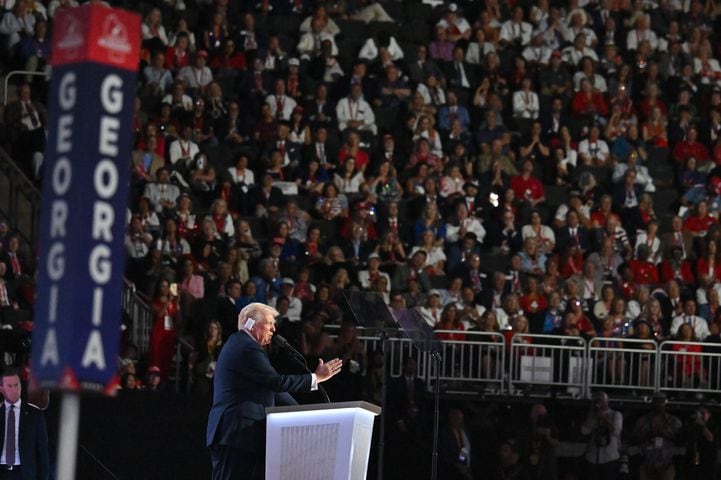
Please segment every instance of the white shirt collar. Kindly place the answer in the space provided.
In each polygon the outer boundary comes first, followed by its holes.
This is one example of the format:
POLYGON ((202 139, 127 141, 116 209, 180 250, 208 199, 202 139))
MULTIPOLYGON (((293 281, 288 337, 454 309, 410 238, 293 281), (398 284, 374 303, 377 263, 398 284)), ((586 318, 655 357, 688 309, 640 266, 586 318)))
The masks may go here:
POLYGON ((6 410, 9 406, 9 405, 13 405, 17 411, 18 410, 19 410, 22 402, 20 398, 17 402, 12 404, 10 403, 6 400, 4 402, 6 410))

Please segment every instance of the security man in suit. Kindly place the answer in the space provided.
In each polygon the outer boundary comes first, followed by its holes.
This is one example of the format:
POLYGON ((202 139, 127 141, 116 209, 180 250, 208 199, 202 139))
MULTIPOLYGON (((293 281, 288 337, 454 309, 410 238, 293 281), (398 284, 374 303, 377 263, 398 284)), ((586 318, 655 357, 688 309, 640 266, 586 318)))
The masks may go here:
POLYGON ((271 364, 264 347, 270 344, 275 331, 276 317, 280 314, 273 308, 260 303, 251 303, 242 309, 238 316, 238 331, 232 335, 224 346, 217 362, 215 371, 213 405, 209 415, 206 442, 211 451, 213 471, 212 480, 228 480, 242 478, 254 478, 258 465, 262 464, 264 456, 265 408, 277 405, 295 405, 295 401, 287 392, 307 392, 317 389, 319 383, 329 379, 341 371, 342 360, 336 358, 325 363, 321 359, 314 374, 284 375, 277 373, 271 364))
POLYGON ((37 408, 21 400, 22 389, 18 372, 13 369, 7 369, 2 375, 2 391, 4 400, 0 409, 0 429, 3 433, 0 443, 0 480, 49 480, 49 455, 46 425, 43 413, 37 408))

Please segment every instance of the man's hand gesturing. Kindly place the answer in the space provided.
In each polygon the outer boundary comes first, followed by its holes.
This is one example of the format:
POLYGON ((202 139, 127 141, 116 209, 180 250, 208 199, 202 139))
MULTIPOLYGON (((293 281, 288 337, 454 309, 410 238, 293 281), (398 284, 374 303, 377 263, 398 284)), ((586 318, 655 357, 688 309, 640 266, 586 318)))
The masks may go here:
POLYGON ((317 379, 318 383, 323 382, 331 378, 338 373, 339 373, 342 367, 342 360, 337 358, 324 363, 321 358, 315 372, 317 379))

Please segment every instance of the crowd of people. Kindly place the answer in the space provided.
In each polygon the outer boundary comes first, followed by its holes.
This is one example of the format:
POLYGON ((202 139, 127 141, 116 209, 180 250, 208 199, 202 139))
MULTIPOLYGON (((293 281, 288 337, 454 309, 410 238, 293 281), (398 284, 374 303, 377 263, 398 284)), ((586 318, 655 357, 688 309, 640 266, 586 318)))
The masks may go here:
MULTIPOLYGON (((218 351, 237 326, 238 311, 251 302, 265 302, 280 311, 279 328, 309 359, 341 355, 348 371, 340 397, 378 396, 378 356, 361 348, 352 327, 344 326, 334 340, 323 326, 351 321, 342 293, 350 289, 375 292, 394 308, 415 308, 430 326, 440 330, 539 333, 592 337, 721 342, 721 238, 721 66, 716 3, 710 0, 612 0, 442 2, 269 0, 237 3, 226 0, 167 0, 158 4, 129 0, 111 4, 141 11, 143 45, 134 118, 134 151, 127 164, 132 178, 126 237, 127 278, 148 296, 154 317, 149 340, 147 383, 157 388, 168 380, 178 339, 188 346, 189 379, 195 392, 209 392, 218 351), (678 188, 674 212, 653 210, 656 194, 678 188)), ((0 25, 4 65, 37 73, 47 72, 53 16, 60 9, 77 7, 76 0, 5 0, 0 25)), ((32 179, 42 180, 45 143, 47 82, 43 76, 26 76, 16 99, 5 107, 3 138, 8 151, 32 179)), ((32 251, 28 244, 22 263, 13 255, 19 239, 0 223, 0 305, 4 320, 32 307, 32 251)), ((138 384, 133 360, 138 346, 127 346, 121 371, 125 389, 138 384)), ((710 381, 701 368, 694 385, 710 381)))

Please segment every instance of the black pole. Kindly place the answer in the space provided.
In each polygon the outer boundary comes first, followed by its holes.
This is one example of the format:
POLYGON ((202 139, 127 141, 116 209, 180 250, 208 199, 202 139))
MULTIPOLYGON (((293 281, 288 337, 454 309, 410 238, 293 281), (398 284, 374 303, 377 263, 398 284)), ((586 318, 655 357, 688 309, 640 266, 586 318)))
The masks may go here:
POLYGON ((377 480, 383 480, 384 451, 384 447, 386 408, 387 386, 387 370, 388 366, 387 361, 387 344, 388 334, 383 330, 380 331, 380 342, 383 358, 383 364, 381 382, 381 404, 380 425, 379 442, 378 465, 377 480))
POLYGON ((435 351, 431 353, 436 372, 435 379, 436 380, 434 390, 434 426, 433 441, 432 464, 431 480, 437 480, 438 458, 439 423, 440 412, 440 368, 441 358, 439 353, 435 351))

